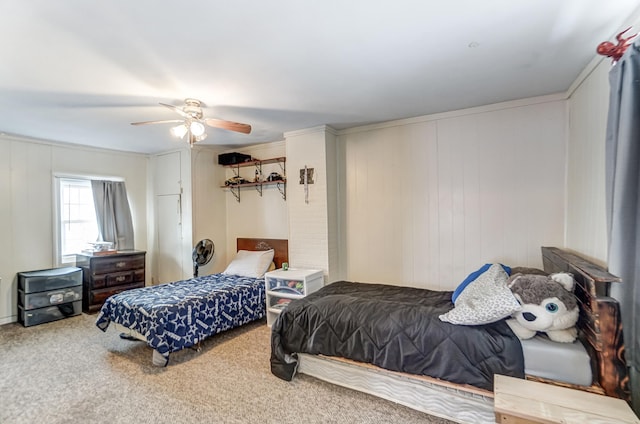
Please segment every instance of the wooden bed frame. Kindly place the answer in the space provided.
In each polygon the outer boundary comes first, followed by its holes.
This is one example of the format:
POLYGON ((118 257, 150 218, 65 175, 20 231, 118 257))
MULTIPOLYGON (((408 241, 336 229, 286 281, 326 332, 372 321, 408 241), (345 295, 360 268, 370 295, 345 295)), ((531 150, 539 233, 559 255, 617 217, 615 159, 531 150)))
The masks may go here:
MULTIPOLYGON (((339 385, 374 395, 432 415, 464 423, 494 423, 493 393, 470 386, 456 384, 428 377, 390 371, 368 364, 364 364, 342 358, 328 357, 306 354, 299 354, 298 372, 339 385)), ((611 284, 620 283, 620 279, 585 259, 566 250, 552 247, 541 247, 545 272, 572 272, 577 283, 575 293, 579 300, 580 316, 578 323, 579 337, 591 356, 594 379, 592 386, 580 386, 527 376, 528 379, 629 400, 629 379, 625 360, 620 313, 618 302, 608 296, 611 284)))
MULTIPOLYGON (((618 302, 609 296, 611 285, 621 283, 621 279, 583 258, 568 251, 552 247, 541 247, 545 272, 569 272, 573 274, 577 284, 574 290, 580 306, 580 314, 578 323, 579 337, 587 349, 592 360, 592 369, 594 373, 594 383, 588 388, 565 384, 565 386, 589 391, 630 401, 629 377, 625 358, 621 317, 618 302)), ((551 382, 542 379, 538 381, 551 382)), ((559 385, 563 384, 552 382, 559 385)))
POLYGON ((273 261, 276 267, 277 268, 281 268, 283 262, 288 262, 288 239, 275 239, 253 238, 237 238, 237 250, 261 251, 264 250, 274 249, 274 257, 273 261))

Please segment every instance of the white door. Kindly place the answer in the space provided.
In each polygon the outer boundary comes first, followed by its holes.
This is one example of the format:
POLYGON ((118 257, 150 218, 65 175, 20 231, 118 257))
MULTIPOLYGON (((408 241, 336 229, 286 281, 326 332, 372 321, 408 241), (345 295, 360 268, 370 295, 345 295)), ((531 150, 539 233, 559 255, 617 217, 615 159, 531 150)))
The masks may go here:
POLYGON ((158 283, 164 283, 181 280, 183 267, 182 258, 182 237, 181 196, 178 194, 156 196, 157 218, 157 238, 158 246, 157 255, 158 283))
POLYGON ((154 174, 155 191, 155 195, 180 194, 182 186, 181 183, 181 152, 171 152, 173 153, 162 154, 155 157, 155 176, 154 174))

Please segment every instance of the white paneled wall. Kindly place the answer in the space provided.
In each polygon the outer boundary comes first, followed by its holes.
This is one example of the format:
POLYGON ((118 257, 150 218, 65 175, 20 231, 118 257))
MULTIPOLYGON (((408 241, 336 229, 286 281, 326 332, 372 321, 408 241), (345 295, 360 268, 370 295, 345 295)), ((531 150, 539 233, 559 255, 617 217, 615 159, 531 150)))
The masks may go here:
POLYGON ((192 182, 193 238, 194 244, 203 239, 208 238, 214 242, 216 250, 211 262, 199 268, 199 275, 205 275, 224 271, 228 262, 226 248, 227 244, 226 203, 226 193, 220 187, 225 178, 224 168, 217 166, 218 151, 208 146, 204 147, 196 146, 192 150, 192 182))
POLYGON ((606 267, 607 253, 606 219, 605 204, 605 150, 606 126, 609 102, 609 90, 608 75, 611 65, 610 60, 603 60, 572 94, 570 100, 570 131, 567 170, 567 247, 581 253, 581 254, 606 267))
POLYGON ((0 325, 17 320, 17 310, 15 304, 17 297, 17 287, 13 286, 14 275, 16 268, 12 265, 13 261, 13 219, 12 217, 14 208, 12 202, 11 153, 11 143, 5 140, 0 140, 0 325))
POLYGON ((344 248, 341 257, 346 278, 357 281, 398 284, 442 290, 452 289, 469 273, 485 263, 499 261, 510 265, 541 266, 540 245, 564 245, 565 162, 567 137, 566 124, 566 100, 545 101, 509 103, 489 109, 482 108, 431 118, 407 120, 380 126, 345 131, 338 137, 344 174, 340 229, 344 248))
MULTIPOLYGON (((244 188, 241 192, 241 201, 237 202, 231 193, 219 187, 224 184, 225 179, 233 176, 232 171, 217 165, 222 170, 220 180, 216 182, 219 191, 225 195, 226 209, 226 244, 227 259, 230 260, 236 253, 236 238, 242 237, 289 239, 287 203, 282 197, 275 185, 264 186, 262 197, 254 188, 244 188)), ((252 155, 252 157, 264 160, 271 158, 285 156, 285 143, 281 141, 233 150, 239 152, 252 155)), ((282 172, 278 164, 271 164, 263 166, 263 177, 268 176, 270 172, 282 172)), ((245 178, 251 180, 254 176, 255 167, 241 168, 240 174, 245 178)), ((287 176, 292 177, 290 170, 287 166, 287 176)), ((216 245, 218 249, 224 247, 216 245)))
POLYGON ((17 302, 16 272, 54 267, 53 248, 53 207, 54 173, 94 176, 113 176, 123 178, 126 182, 135 232, 135 248, 146 251, 147 231, 146 225, 147 159, 144 155, 132 154, 26 140, 15 137, 0 136, 0 324, 17 320, 17 302))
POLYGON ((317 269, 322 269, 331 281, 339 277, 338 262, 339 250, 338 241, 337 202, 338 194, 337 189, 336 140, 335 131, 324 126, 284 134, 287 141, 287 161, 295 176, 288 188, 289 226, 290 230, 289 251, 290 262, 293 267, 317 269), (313 169, 313 184, 307 184, 306 190, 299 177, 305 166, 309 169, 313 169))

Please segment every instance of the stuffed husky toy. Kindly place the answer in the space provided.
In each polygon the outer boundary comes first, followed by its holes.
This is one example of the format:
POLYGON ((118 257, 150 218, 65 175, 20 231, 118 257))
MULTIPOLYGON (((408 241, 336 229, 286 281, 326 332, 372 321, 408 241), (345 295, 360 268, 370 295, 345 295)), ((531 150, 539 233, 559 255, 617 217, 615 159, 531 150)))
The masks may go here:
POLYGON ((549 276, 522 274, 516 274, 510 277, 507 283, 513 294, 523 307, 507 319, 507 323, 518 338, 525 340, 531 338, 538 332, 545 332, 551 340, 556 342, 571 343, 576 339, 577 335, 576 323, 578 319, 579 311, 576 298, 573 292, 575 282, 572 275, 568 273, 557 273, 549 276))

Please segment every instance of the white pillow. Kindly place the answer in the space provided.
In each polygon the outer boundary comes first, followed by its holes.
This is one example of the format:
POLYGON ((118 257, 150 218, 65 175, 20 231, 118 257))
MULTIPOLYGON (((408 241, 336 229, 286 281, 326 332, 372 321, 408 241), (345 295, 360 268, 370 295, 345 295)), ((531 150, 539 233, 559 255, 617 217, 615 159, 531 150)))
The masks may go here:
POLYGON ((439 316, 440 320, 454 324, 467 325, 480 325, 495 322, 507 317, 522 308, 507 285, 508 276, 500 264, 493 264, 489 269, 468 285, 456 299, 454 308, 445 314, 439 316))
POLYGON ((239 250, 235 257, 222 274, 231 275, 235 275, 256 278, 262 278, 272 262, 274 255, 274 249, 262 251, 255 251, 239 250))

